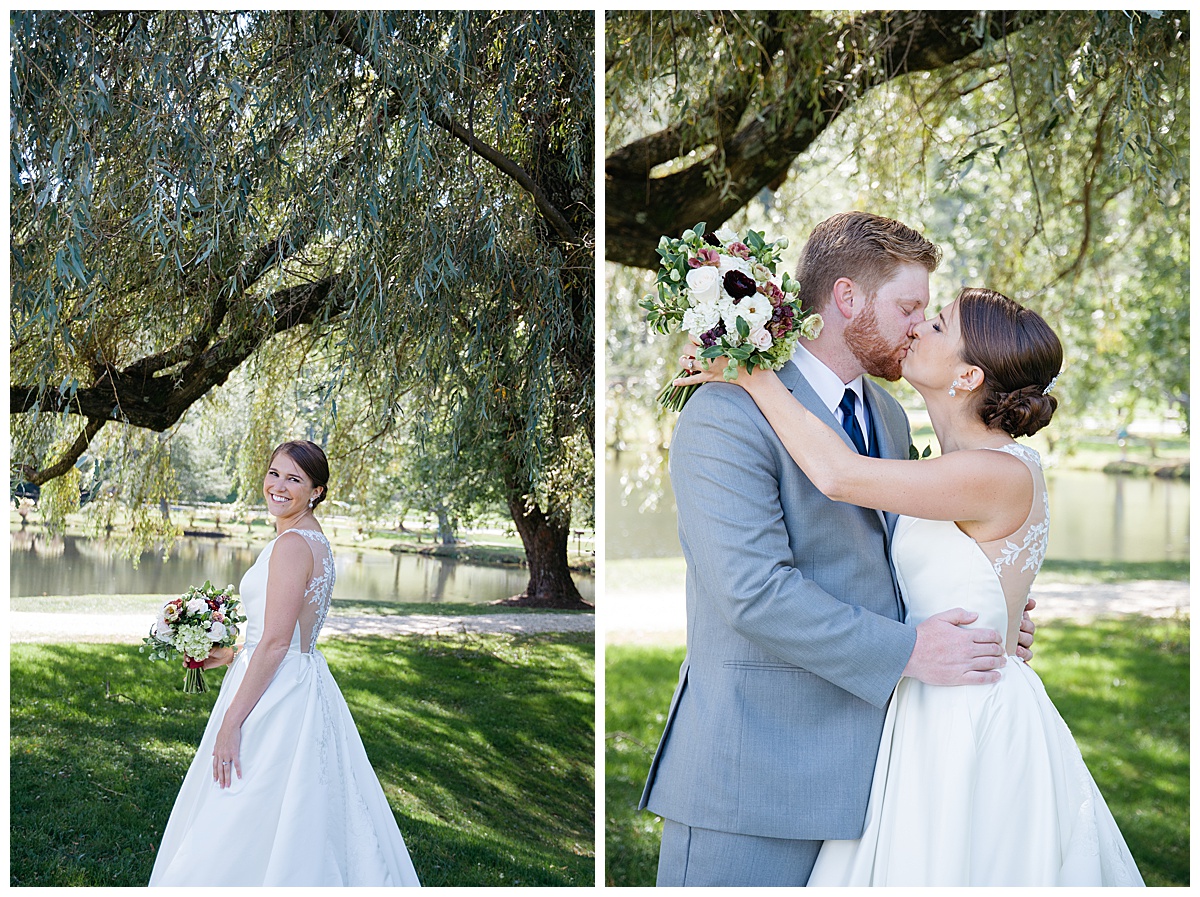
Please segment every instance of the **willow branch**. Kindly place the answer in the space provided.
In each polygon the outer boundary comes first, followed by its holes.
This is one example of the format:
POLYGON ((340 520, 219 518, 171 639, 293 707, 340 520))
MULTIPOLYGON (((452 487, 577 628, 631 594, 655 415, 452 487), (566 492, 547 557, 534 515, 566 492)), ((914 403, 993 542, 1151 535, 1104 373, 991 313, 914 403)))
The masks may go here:
POLYGON ((89 418, 84 429, 61 458, 54 464, 40 471, 30 465, 21 465, 21 471, 26 481, 32 485, 39 486, 68 472, 87 449, 94 437, 106 423, 106 419, 89 418))

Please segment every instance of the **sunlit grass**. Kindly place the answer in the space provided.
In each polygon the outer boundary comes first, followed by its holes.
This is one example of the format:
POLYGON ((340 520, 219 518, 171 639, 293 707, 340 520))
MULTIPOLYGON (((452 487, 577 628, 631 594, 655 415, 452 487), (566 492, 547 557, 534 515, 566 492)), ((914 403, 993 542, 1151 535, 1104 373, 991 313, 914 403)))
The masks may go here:
MULTIPOLYGON (((424 885, 591 886, 594 860, 594 655, 592 635, 337 638, 321 645, 350 707, 370 759, 390 802, 424 885)), ((143 886, 148 879, 158 841, 214 700, 221 673, 209 674, 213 691, 201 696, 184 695, 179 667, 148 663, 135 647, 120 645, 13 645, 11 650, 10 881, 11 885, 143 886)))
MULTIPOLYGON (((1081 624, 1054 621, 1039 627, 1034 665, 1069 727, 1147 882, 1151 886, 1184 886, 1190 883, 1189 834, 1189 619, 1160 620, 1132 617, 1081 624)), ((654 885, 661 824, 655 816, 635 810, 684 656, 684 649, 608 645, 606 649, 605 877, 607 885, 654 885)))

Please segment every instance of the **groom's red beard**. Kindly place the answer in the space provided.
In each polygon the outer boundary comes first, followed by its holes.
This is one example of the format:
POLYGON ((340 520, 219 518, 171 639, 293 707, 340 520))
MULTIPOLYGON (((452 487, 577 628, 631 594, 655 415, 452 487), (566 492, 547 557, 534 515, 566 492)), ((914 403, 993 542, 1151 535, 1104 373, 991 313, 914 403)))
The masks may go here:
POLYGON ((897 381, 902 377, 901 350, 907 346, 909 341, 907 337, 899 344, 889 344, 879 331, 874 299, 870 299, 861 313, 853 318, 844 331, 845 342, 867 374, 889 381, 897 381))

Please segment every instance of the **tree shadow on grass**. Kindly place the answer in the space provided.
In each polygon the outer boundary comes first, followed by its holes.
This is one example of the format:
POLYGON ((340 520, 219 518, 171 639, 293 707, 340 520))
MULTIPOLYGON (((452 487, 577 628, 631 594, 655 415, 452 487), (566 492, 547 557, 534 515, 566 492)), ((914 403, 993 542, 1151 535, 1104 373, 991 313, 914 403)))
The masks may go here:
MULTIPOLYGON (((340 639, 324 647, 425 885, 591 885, 593 877, 593 654, 591 637, 551 636, 525 639, 497 636, 463 642, 432 639, 340 639)), ((210 693, 198 696, 182 694, 183 671, 176 665, 150 664, 130 646, 93 645, 12 646, 10 800, 12 885, 143 885, 148 879, 158 841, 215 699, 222 673, 209 673, 210 693)))

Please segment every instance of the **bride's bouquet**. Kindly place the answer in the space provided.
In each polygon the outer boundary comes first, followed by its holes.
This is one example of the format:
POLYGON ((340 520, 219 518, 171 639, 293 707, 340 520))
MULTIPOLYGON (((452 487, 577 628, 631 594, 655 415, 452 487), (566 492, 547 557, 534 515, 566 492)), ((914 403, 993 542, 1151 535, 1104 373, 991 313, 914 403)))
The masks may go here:
MULTIPOLYGON (((789 246, 786 237, 768 243, 762 234, 749 229, 744 238, 725 228, 708 235, 702 222, 678 238, 661 237, 657 250, 661 258, 657 279, 658 297, 648 297, 641 303, 651 327, 662 334, 680 330, 688 332, 704 347, 698 355, 705 360, 725 356, 730 362, 723 376, 728 380, 736 379, 739 364, 751 374, 756 367, 777 370, 792 357, 800 336, 815 340, 824 324, 817 312, 802 312, 798 298, 800 285, 788 272, 776 276, 780 252, 789 246)), ((697 387, 667 385, 658 396, 660 404, 679 412, 697 387)))
POLYGON ((238 624, 247 619, 238 612, 240 602, 234 597, 232 584, 220 590, 206 580, 203 586, 191 588, 184 594, 165 603, 139 651, 150 649, 149 660, 168 660, 181 655, 187 667, 184 690, 188 693, 207 692, 202 665, 214 647, 234 646, 239 634, 238 624))

